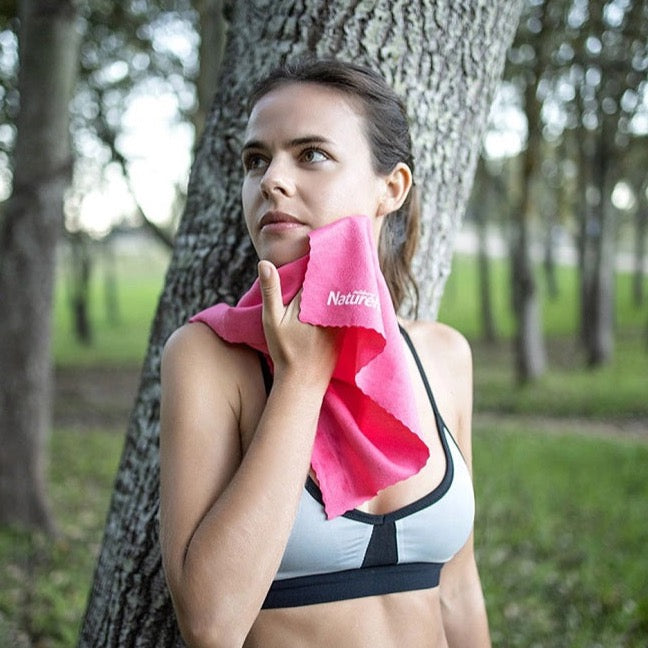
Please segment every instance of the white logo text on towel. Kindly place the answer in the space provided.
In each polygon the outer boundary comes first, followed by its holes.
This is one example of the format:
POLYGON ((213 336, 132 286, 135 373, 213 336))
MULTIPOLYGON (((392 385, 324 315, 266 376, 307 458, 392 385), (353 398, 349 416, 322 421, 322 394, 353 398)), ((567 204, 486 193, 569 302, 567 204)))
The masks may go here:
POLYGON ((356 290, 347 293, 343 293, 339 291, 330 291, 327 301, 327 306, 355 306, 357 305, 377 309, 379 305, 378 296, 374 293, 361 290, 356 290))

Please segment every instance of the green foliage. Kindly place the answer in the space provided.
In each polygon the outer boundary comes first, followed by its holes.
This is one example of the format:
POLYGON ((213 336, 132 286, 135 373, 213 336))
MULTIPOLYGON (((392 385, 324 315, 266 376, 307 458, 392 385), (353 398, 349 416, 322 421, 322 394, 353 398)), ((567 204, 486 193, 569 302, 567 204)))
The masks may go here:
POLYGON ((494 646, 526 648, 530 646, 574 648, 596 646, 645 646, 648 639, 648 563, 644 555, 648 536, 648 483, 645 478, 648 461, 648 445, 559 434, 559 428, 553 436, 520 425, 518 420, 509 426, 479 426, 475 438, 475 475, 478 503, 476 542, 483 586, 487 599, 494 646))

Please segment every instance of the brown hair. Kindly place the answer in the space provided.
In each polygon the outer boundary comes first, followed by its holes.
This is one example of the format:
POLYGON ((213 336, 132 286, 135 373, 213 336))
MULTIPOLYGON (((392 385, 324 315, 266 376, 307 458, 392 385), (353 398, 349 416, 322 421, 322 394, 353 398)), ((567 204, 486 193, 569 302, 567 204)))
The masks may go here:
MULTIPOLYGON (((379 174, 388 174, 400 162, 405 162, 414 174, 414 167, 408 121, 404 104, 379 74, 366 67, 334 59, 319 59, 290 62, 278 67, 254 86, 248 106, 250 111, 259 99, 278 87, 292 82, 312 82, 336 89, 359 100, 364 112, 365 128, 371 151, 374 171, 379 174)), ((413 275, 411 265, 419 241, 420 211, 416 187, 412 186, 408 196, 400 209, 387 215, 381 233, 378 250, 380 263, 395 309, 398 310, 407 297, 411 300, 411 312, 416 314, 418 307, 418 285, 413 275)))

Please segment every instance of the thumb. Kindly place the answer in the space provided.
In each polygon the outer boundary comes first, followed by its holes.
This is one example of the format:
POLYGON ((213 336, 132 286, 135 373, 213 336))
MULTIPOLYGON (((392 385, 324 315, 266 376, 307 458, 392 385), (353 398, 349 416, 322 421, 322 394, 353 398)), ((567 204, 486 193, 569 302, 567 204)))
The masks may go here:
POLYGON ((258 265, 258 272, 259 280, 263 302, 263 315, 265 320, 268 316, 272 321, 277 322, 281 320, 283 313, 283 304, 279 274, 275 266, 270 262, 266 260, 261 260, 258 265))

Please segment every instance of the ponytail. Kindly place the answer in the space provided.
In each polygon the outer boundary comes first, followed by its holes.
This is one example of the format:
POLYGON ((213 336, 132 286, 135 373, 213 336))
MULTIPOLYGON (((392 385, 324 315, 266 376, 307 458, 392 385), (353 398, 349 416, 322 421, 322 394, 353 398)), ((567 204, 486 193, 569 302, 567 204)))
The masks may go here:
POLYGON ((417 186, 412 186, 407 200, 399 210, 386 216, 381 232, 378 249, 379 261, 394 307, 397 312, 405 301, 409 301, 409 309, 407 314, 416 318, 418 313, 419 299, 418 285, 412 270, 412 262, 417 249, 420 237, 420 225, 421 221, 418 191, 417 186))

